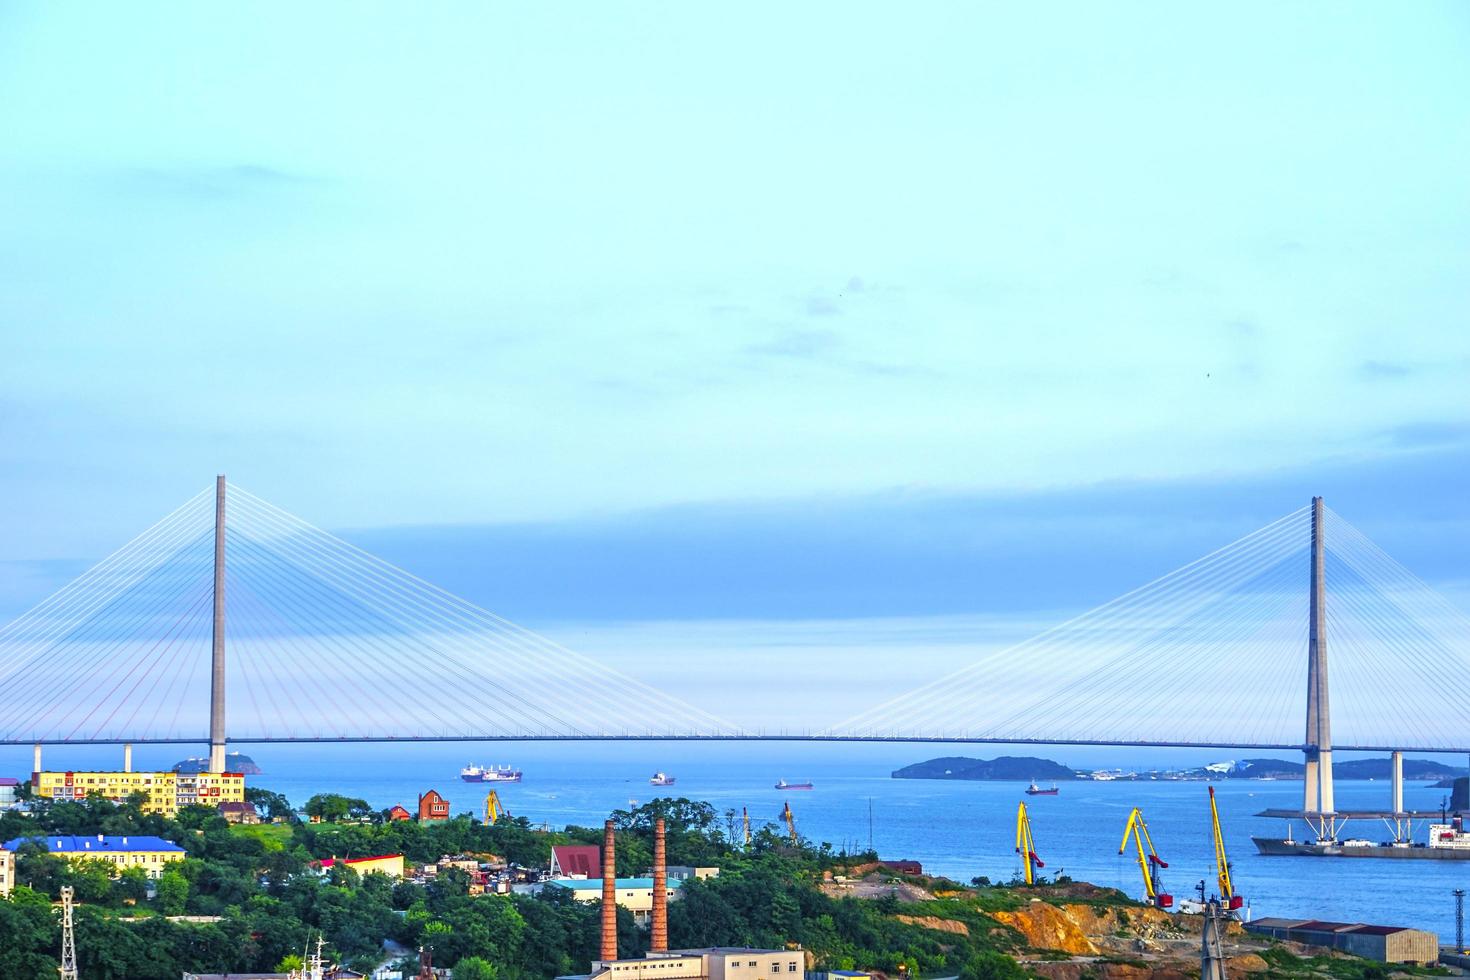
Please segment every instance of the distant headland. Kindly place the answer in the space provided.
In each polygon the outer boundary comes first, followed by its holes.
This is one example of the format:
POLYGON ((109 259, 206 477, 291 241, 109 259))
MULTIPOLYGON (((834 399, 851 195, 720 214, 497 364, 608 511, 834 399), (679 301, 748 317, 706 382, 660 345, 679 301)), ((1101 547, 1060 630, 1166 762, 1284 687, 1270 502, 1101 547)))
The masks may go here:
MULTIPOLYGON (((1161 770, 1126 770, 1120 769, 1078 770, 1048 758, 1004 756, 989 760, 966 757, 940 757, 902 767, 892 772, 892 778, 913 779, 990 780, 1001 781, 1032 780, 1058 781, 1067 780, 1194 780, 1217 779, 1297 780, 1303 779, 1304 766, 1299 762, 1266 758, 1224 761, 1201 767, 1161 770)), ((1386 757, 1336 762, 1334 769, 1336 778, 1348 780, 1374 780, 1390 778, 1390 762, 1386 757)), ((1445 780, 1463 774, 1461 769, 1430 760, 1404 759, 1403 766, 1405 780, 1445 780)))

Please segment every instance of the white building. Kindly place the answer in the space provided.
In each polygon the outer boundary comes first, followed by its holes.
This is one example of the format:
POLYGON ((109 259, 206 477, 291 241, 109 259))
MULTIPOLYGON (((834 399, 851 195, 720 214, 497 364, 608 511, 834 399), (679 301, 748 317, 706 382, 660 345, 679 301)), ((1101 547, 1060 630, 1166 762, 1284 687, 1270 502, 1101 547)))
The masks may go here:
POLYGON ((647 953, 642 959, 592 961, 590 974, 558 978, 558 980, 803 980, 807 955, 800 948, 779 950, 737 947, 711 947, 647 953))

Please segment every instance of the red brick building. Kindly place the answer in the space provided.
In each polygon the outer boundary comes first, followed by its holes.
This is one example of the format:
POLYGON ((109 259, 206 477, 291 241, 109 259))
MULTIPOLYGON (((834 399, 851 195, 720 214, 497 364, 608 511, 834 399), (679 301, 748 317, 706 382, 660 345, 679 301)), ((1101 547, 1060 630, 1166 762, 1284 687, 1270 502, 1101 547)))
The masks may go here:
POLYGON ((450 804, 436 791, 432 789, 419 797, 418 816, 419 822, 446 820, 450 817, 450 804))
POLYGON ((405 808, 400 805, 395 804, 388 812, 387 816, 390 821, 395 821, 408 820, 412 818, 412 814, 405 808))

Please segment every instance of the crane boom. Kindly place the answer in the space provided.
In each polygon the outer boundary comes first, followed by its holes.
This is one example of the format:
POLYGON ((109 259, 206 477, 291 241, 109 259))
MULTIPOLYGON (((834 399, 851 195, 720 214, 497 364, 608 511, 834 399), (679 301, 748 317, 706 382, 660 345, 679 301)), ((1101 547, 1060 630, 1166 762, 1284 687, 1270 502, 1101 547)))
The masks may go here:
POLYGON ((486 797, 484 803, 484 824, 493 825, 502 817, 509 817, 510 813, 501 803, 495 790, 491 788, 486 797))
POLYGON ((783 806, 782 818, 786 824, 791 841, 794 845, 798 843, 798 835, 795 827, 794 816, 789 805, 789 801, 786 801, 783 806))
POLYGON ((1173 904, 1173 896, 1164 891, 1160 875, 1160 869, 1169 867, 1157 854, 1141 810, 1135 807, 1130 812, 1118 854, 1125 853, 1131 836, 1136 846, 1137 858, 1142 874, 1147 901, 1159 908, 1170 908, 1173 904))
POLYGON ((1023 857, 1024 880, 1027 885, 1035 884, 1035 869, 1044 867, 1044 863, 1037 857, 1026 805, 1023 800, 1018 806, 1015 850, 1023 857))
POLYGON ((1230 867, 1226 852, 1214 789, 1209 786, 1209 793, 1217 879, 1220 897, 1229 911, 1239 910, 1243 905, 1243 899, 1236 894, 1230 872, 1230 867))
POLYGON ((742 807, 742 811, 744 838, 744 845, 748 848, 751 842, 751 835, 750 820, 747 807, 742 807))

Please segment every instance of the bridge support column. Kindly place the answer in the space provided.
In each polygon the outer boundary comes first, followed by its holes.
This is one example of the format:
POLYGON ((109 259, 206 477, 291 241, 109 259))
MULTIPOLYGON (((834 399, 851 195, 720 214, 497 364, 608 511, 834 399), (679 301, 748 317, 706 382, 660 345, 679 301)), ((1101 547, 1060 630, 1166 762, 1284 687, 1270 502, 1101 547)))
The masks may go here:
POLYGON ((1393 751, 1391 755, 1391 780, 1392 810, 1394 814, 1404 813, 1403 794, 1403 756, 1401 751, 1393 751))
POLYGON ((41 743, 35 743, 33 751, 33 773, 38 773, 42 771, 42 747, 41 743))
POLYGON ((1324 525, 1323 499, 1315 496, 1312 501, 1311 530, 1311 562, 1309 599, 1308 680, 1303 809, 1310 813, 1334 813, 1335 809, 1332 772, 1327 650, 1324 525))
POLYGON ((209 772, 220 773, 225 770, 226 749, 225 720, 225 531, 226 481, 225 475, 218 475, 216 490, 213 601, 213 624, 210 708, 210 743, 209 772))
POLYGON ((132 744, 124 744, 123 767, 123 772, 128 773, 132 773, 132 744))

